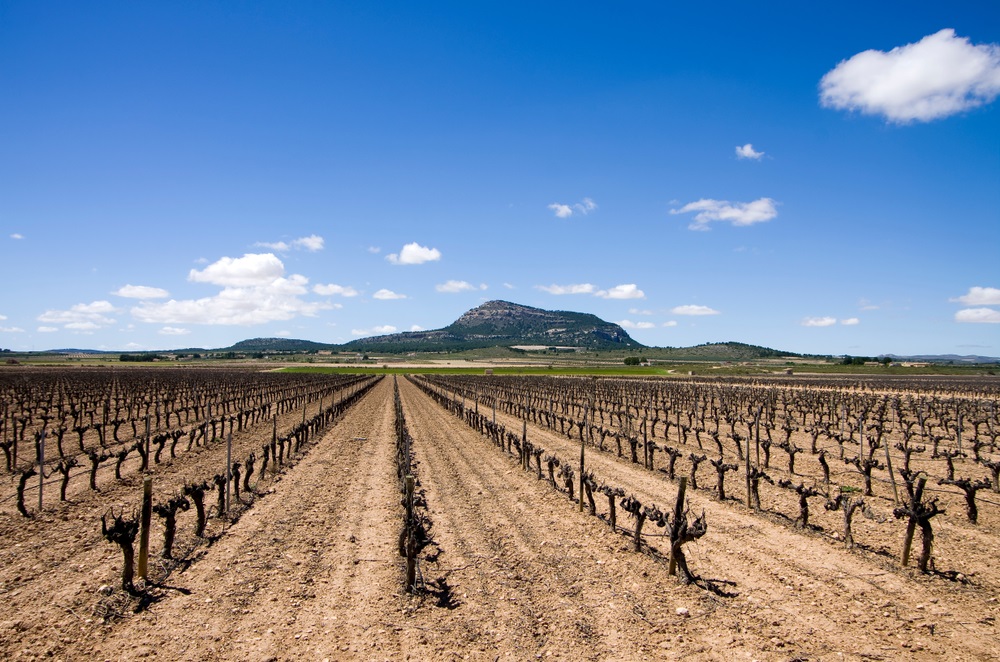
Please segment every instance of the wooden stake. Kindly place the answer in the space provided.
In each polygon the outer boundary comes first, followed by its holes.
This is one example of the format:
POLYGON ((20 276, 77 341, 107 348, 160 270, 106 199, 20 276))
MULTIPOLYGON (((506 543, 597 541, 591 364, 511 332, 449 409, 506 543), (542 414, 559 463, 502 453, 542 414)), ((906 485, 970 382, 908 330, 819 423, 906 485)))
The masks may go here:
POLYGON ((415 547, 413 519, 413 505, 415 478, 411 475, 405 476, 406 522, 406 551, 407 555, 405 585, 406 591, 413 592, 415 581, 415 562, 416 552, 415 547))
POLYGON ((746 439, 746 451, 744 455, 745 465, 746 491, 746 504, 748 508, 752 508, 751 489, 750 463, 749 444, 749 438, 746 439))
POLYGON ((232 470, 232 462, 231 458, 232 454, 232 432, 231 429, 227 439, 227 445, 226 468, 225 474, 226 478, 226 489, 225 500, 226 514, 228 515, 230 507, 232 470))
POLYGON ((138 578, 147 581, 149 536, 152 510, 152 488, 153 478, 150 476, 146 476, 143 482, 143 492, 141 513, 140 520, 140 540, 138 562, 138 578))
POLYGON ((274 415, 272 422, 272 438, 270 446, 271 454, 271 470, 272 474, 277 473, 278 465, 276 452, 277 448, 276 444, 277 440, 277 415, 274 415))
POLYGON ((44 429, 41 433, 39 444, 38 463, 39 486, 38 505, 39 512, 41 512, 43 508, 43 497, 44 475, 44 445, 46 433, 44 429))
POLYGON ((894 494, 894 503, 898 508, 899 504, 899 497, 897 485, 892 467, 888 441, 886 440, 883 444, 885 452, 886 462, 886 467, 889 474, 894 494))

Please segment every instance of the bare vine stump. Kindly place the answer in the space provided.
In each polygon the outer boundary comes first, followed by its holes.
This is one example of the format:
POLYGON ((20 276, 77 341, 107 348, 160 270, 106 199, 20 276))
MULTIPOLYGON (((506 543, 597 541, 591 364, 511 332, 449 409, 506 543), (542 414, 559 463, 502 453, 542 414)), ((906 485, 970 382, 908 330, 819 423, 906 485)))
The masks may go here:
POLYGON ((926 477, 919 477, 915 488, 914 481, 916 475, 909 472, 900 472, 903 476, 910 499, 910 505, 894 509, 893 514, 898 519, 905 517, 909 517, 901 561, 902 566, 908 565, 913 535, 917 526, 921 528, 922 540, 922 551, 917 563, 920 571, 926 573, 931 557, 933 538, 933 533, 930 521, 934 516, 944 513, 944 509, 939 509, 936 498, 926 502, 922 500, 923 493, 926 482, 926 477))
POLYGON ((939 484, 943 484, 952 485, 959 488, 963 491, 966 501, 967 515, 968 521, 975 524, 978 519, 978 509, 976 503, 976 494, 978 490, 990 488, 991 484, 990 480, 985 478, 978 481, 973 481, 970 477, 956 480, 943 479, 939 480, 939 484))
POLYGON ((191 484, 184 487, 184 494, 190 497, 195 506, 196 514, 196 530, 195 535, 198 537, 203 537, 206 523, 206 514, 204 504, 204 493, 208 486, 204 483, 198 484, 191 484))
POLYGON ((34 467, 29 467, 20 473, 17 490, 16 505, 18 512, 23 516, 27 518, 32 517, 25 507, 24 498, 24 494, 28 480, 38 474, 34 467))
POLYGON ((161 551, 161 557, 165 559, 172 559, 172 547, 176 533, 176 513, 178 509, 186 511, 190 508, 190 503, 188 499, 183 496, 178 496, 171 499, 165 504, 158 504, 152 507, 153 512, 164 519, 164 535, 163 548, 161 551))
POLYGON ((101 517, 102 533, 106 540, 118 545, 123 552, 122 589, 133 595, 137 593, 134 584, 134 540, 139 531, 139 520, 135 514, 129 519, 124 519, 124 513, 116 515, 111 511, 101 517), (107 518, 110 514, 112 521, 110 526, 108 526, 107 518))
POLYGON ((254 472, 254 466, 256 458, 255 454, 251 453, 247 458, 245 462, 245 472, 243 478, 243 484, 244 492, 249 493, 251 492, 250 483, 250 479, 254 472))
POLYGON ((852 531, 852 521, 855 511, 859 508, 865 509, 865 503, 863 499, 859 498, 855 498, 849 493, 842 492, 834 500, 828 500, 824 506, 826 510, 831 511, 841 510, 843 514, 843 535, 845 546, 849 549, 854 548, 854 543, 852 531))
POLYGON ((57 466, 57 471, 63 476, 60 485, 60 501, 66 501, 66 492, 70 476, 70 471, 78 465, 78 461, 74 456, 60 461, 57 466))

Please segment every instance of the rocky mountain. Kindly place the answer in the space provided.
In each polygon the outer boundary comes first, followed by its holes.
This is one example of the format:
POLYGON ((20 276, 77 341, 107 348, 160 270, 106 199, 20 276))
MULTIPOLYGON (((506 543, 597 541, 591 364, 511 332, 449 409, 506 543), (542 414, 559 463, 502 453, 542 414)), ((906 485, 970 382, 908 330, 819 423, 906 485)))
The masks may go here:
POLYGON ((550 311, 495 299, 468 311, 449 326, 432 331, 406 332, 355 340, 342 346, 348 350, 393 352, 467 349, 496 346, 542 346, 581 347, 589 349, 637 348, 644 347, 632 339, 624 329, 616 324, 604 321, 592 314, 563 311, 550 311))

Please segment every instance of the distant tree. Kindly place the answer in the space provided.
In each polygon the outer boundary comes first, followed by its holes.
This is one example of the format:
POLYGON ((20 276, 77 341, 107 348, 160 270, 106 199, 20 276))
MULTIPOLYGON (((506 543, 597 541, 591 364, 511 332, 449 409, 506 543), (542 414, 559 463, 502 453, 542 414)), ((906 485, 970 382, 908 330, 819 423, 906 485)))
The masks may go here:
POLYGON ((635 357, 631 356, 624 359, 624 364, 630 366, 639 366, 642 362, 642 357, 635 357))

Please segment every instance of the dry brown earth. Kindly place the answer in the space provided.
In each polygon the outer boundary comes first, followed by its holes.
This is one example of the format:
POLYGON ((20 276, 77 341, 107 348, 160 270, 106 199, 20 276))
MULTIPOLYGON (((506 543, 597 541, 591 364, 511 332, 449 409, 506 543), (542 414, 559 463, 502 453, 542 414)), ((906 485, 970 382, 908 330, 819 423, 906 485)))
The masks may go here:
MULTIPOLYGON (((736 503, 719 503, 703 490, 690 495, 692 511, 707 513, 709 533, 688 550, 692 569, 705 577, 734 583, 720 585, 731 597, 679 584, 653 556, 631 552, 631 542, 536 478, 404 379, 399 384, 436 544, 424 550, 437 558, 420 563, 422 579, 438 593, 415 598, 402 591, 402 563, 395 546, 401 518, 394 463, 392 380, 385 379, 353 408, 237 522, 185 570, 176 570, 147 610, 103 623, 92 614, 99 584, 114 583, 121 556, 94 531, 99 502, 64 521, 56 511, 44 529, 20 531, 11 516, 0 519, 5 566, 0 572, 0 656, 5 659, 332 660, 475 660, 561 658, 597 660, 676 659, 793 660, 929 659, 982 660, 997 659, 996 549, 973 550, 976 539, 969 527, 942 528, 940 546, 953 556, 965 548, 984 579, 967 586, 901 569, 875 554, 850 552, 827 539, 754 514, 736 503), (50 560, 51 549, 73 550, 50 560)), ((608 455, 592 453, 587 463, 603 480, 621 486, 644 501, 670 506, 677 490, 671 481, 608 455)), ((529 425, 528 438, 561 456, 572 457, 579 446, 557 434, 529 425)), ((498 422, 520 429, 518 421, 498 414, 498 422)))

